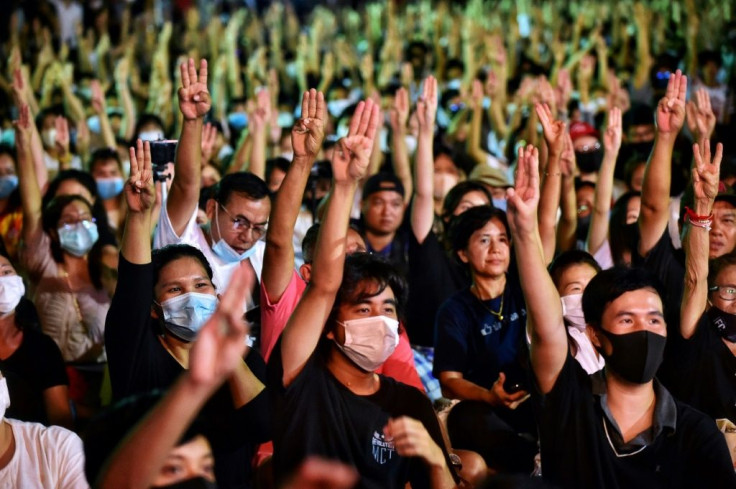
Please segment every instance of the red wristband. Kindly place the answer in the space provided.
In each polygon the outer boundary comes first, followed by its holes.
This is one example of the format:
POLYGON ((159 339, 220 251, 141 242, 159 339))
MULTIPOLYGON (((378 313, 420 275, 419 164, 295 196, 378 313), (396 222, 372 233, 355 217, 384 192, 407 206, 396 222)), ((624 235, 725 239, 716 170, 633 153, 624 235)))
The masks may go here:
POLYGON ((687 217, 689 221, 702 222, 713 221, 713 214, 711 211, 710 215, 704 216, 698 215, 692 210, 686 206, 685 208, 687 217))

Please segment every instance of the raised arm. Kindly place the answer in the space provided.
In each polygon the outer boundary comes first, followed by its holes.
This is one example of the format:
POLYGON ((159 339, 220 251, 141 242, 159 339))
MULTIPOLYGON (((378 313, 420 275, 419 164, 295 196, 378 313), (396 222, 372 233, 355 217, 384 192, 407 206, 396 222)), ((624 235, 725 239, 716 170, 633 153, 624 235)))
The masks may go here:
POLYGON ((348 136, 340 140, 332 160, 334 182, 324 220, 320 228, 312 270, 311 281, 296 309, 289 320, 282 335, 281 354, 283 365, 283 386, 289 386, 299 374, 316 347, 333 304, 342 280, 344 262, 346 251, 346 239, 351 207, 358 183, 365 175, 368 169, 370 153, 379 123, 378 107, 370 100, 359 104, 351 122, 348 136))
POLYGON ((138 140, 135 148, 130 148, 130 176, 125 186, 124 191, 127 207, 125 226, 121 246, 121 253, 128 262, 139 265, 151 263, 151 242, 150 238, 151 222, 151 212, 156 199, 156 192, 154 186, 150 147, 150 143, 138 140))
POLYGON ((483 88, 482 83, 476 79, 472 83, 472 93, 470 99, 472 103, 472 109, 466 145, 466 150, 477 165, 486 164, 487 154, 483 149, 481 145, 482 120, 483 114, 483 88))
POLYGON ((297 122, 292 130, 292 145, 294 152, 294 158, 285 176, 279 191, 276 195, 269 220, 269 227, 266 237, 262 283, 272 304, 279 301, 291 279, 294 268, 293 232, 311 169, 324 139, 324 124, 326 116, 324 95, 313 89, 303 94, 302 105, 302 118, 297 122))
POLYGON ((256 107, 251 117, 252 123, 248 129, 252 136, 252 147, 250 157, 247 166, 248 171, 258 176, 262 179, 265 179, 266 156, 268 137, 268 128, 271 117, 271 110, 269 92, 266 90, 261 90, 256 97, 256 107))
POLYGON ((20 111, 19 118, 15 124, 16 130, 16 141, 18 165, 19 188, 23 214, 23 226, 22 235, 24 243, 32 243, 39 239, 42 232, 41 220, 42 212, 42 197, 35 171, 31 147, 32 141, 32 123, 30 115, 30 109, 26 103, 19 107, 20 111))
POLYGON ((526 149, 520 148, 519 153, 515 188, 507 190, 509 224, 513 239, 513 245, 516 254, 520 279, 528 313, 527 319, 531 342, 530 350, 532 367, 539 388, 545 394, 551 391, 564 364, 568 351, 568 341, 563 321, 560 297, 546 268, 542 252, 536 214, 539 201, 539 184, 538 151, 529 145, 526 149))
POLYGON ((107 148, 116 148, 116 141, 107 112, 105 97, 100 84, 99 80, 93 80, 91 83, 92 96, 91 101, 92 107, 100 122, 100 129, 104 143, 107 148))
POLYGON ((548 161, 545 169, 540 192, 539 213, 538 217, 539 231, 543 249, 545 263, 551 262, 555 252, 556 238, 557 212, 559 208, 562 176, 561 167, 561 158, 564 148, 566 133, 566 124, 559 120, 555 120, 550 108, 545 104, 536 104, 535 109, 541 123, 545 140, 548 148, 548 161))
MULTIPOLYGON (((31 124, 30 129, 31 134, 30 145, 30 150, 36 177, 39 189, 43 192, 48 182, 48 171, 44 163, 42 142, 35 124, 31 124)), ((32 107, 33 93, 28 83, 28 78, 24 73, 24 69, 20 68, 14 71, 12 88, 13 98, 15 105, 18 109, 24 104, 32 107)), ((29 117, 32 121, 33 115, 33 110, 29 109, 29 117)))
POLYGON ((150 487, 164 465, 169 454, 209 398, 223 382, 241 364, 246 345, 247 328, 242 317, 242 298, 247 292, 249 284, 244 267, 238 267, 215 312, 200 331, 189 355, 189 367, 161 400, 125 439, 110 459, 94 486, 109 489, 141 489, 150 487))
POLYGON ((622 140, 622 117, 620 108, 612 108, 609 114, 608 127, 603 136, 604 154, 595 188, 593 208, 586 244, 586 248, 591 254, 595 254, 601 247, 608 237, 609 223, 609 215, 611 204, 615 166, 622 140))
POLYGON ((175 159, 175 175, 167 198, 166 210, 176 235, 181 235, 192 216, 198 204, 201 182, 201 141, 203 120, 212 105, 207 87, 207 61, 202 59, 200 63, 200 70, 198 75, 195 65, 194 60, 190 58, 187 63, 182 63, 180 67, 182 86, 178 92, 180 110, 183 117, 182 128, 175 159))
POLYGON ((692 96, 691 100, 686 103, 686 119, 690 133, 695 141, 700 141, 711 138, 715 129, 716 123, 716 117, 712 109, 711 104, 710 96, 708 92, 705 88, 699 88, 692 96))
POLYGON ((685 117, 685 101, 687 86, 687 78, 678 70, 669 80, 665 97, 660 100, 656 112, 657 131, 654 145, 649 161, 646 166, 641 195, 641 209, 638 221, 640 236, 638 252, 645 257, 657 243, 666 229, 669 216, 669 203, 671 180, 671 171, 673 150, 676 138, 684 123, 685 117))
POLYGON ((420 244, 425 240, 432 228, 434 220, 434 161, 433 150, 434 128, 437 106, 437 81, 433 76, 429 76, 424 82, 422 94, 417 103, 416 112, 419 124, 419 130, 415 165, 414 170, 414 197, 411 210, 411 228, 415 238, 420 244))
POLYGON ((723 149, 720 142, 717 146, 715 155, 711 157, 710 141, 706 139, 693 146, 695 165, 692 172, 692 178, 695 202, 693 211, 696 216, 702 216, 705 220, 700 220, 696 217, 689 217, 685 237, 683 244, 686 254, 684 287, 680 315, 680 334, 687 339, 693 336, 696 331, 699 321, 707 305, 708 283, 709 230, 712 223, 712 211, 714 200, 718 192, 720 166, 723 149))
POLYGON ((402 87, 397 90, 395 94, 393 106, 390 112, 390 122, 392 130, 392 139, 391 144, 394 172, 401 182, 405 190, 405 203, 408 203, 411 198, 413 191, 413 185, 410 164, 410 159, 405 137, 407 133, 407 123, 409 116, 409 111, 410 107, 408 91, 402 87))

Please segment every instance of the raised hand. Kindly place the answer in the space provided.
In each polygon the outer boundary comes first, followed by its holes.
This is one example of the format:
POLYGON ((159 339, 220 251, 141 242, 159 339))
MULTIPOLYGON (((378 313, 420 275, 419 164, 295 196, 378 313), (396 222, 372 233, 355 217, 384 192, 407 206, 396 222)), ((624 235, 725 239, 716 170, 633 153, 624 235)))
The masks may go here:
POLYGON ((27 104, 21 104, 19 108, 19 118, 14 122, 16 135, 15 136, 15 143, 19 150, 30 151, 32 132, 30 109, 27 104))
POLYGON ((148 141, 144 143, 138 138, 136 148, 130 147, 130 176, 124 190, 128 211, 132 213, 141 213, 150 212, 156 200, 156 191, 154 187, 153 171, 152 167, 150 145, 148 141))
POLYGON ((339 140, 337 149, 333 155, 332 162, 333 176, 336 183, 343 183, 356 182, 365 177, 368 168, 370 157, 380 118, 378 106, 372 100, 368 99, 359 103, 351 120, 348 136, 339 140))
POLYGON ((720 165, 722 159, 723 147, 721 143, 717 144, 715 156, 711 155, 710 141, 707 139, 703 139, 700 144, 696 143, 692 146, 695 160, 695 167, 692 173, 694 195, 696 200, 707 200, 711 205, 718 193, 720 165))
POLYGON ((210 123, 208 123, 203 126, 201 143, 202 163, 203 166, 207 164, 212 158, 217 136, 217 130, 215 126, 210 123))
POLYGON ((470 102, 471 102, 473 108, 482 108, 484 94, 483 85, 481 81, 475 78, 472 83, 470 102))
POLYGON ((607 129, 603 135, 603 142, 605 151, 612 154, 618 154, 622 141, 622 118, 621 109, 615 107, 610 110, 607 129))
POLYGON ((656 116, 657 129, 660 134, 665 134, 675 136, 681 129, 685 120, 685 102, 687 87, 687 77, 677 70, 676 73, 670 76, 665 96, 660 101, 657 107, 656 116))
POLYGON ((686 105, 686 110, 688 127, 695 140, 709 139, 712 135, 716 125, 716 117, 712 109, 709 93, 704 88, 700 88, 694 94, 695 100, 689 101, 686 105))
POLYGON ((560 170, 563 176, 569 177, 570 176, 574 176, 576 165, 575 153, 574 148, 569 132, 565 132, 563 148, 560 158, 560 170))
POLYGON ((552 112, 547 104, 536 103, 535 109, 543 128, 543 133, 551 155, 559 155, 563 152, 564 138, 566 131, 566 126, 564 122, 554 119, 552 112))
POLYGON ((268 90, 260 90, 256 96, 256 103, 255 108, 248 119, 251 120, 252 131, 265 131, 266 127, 270 120, 271 115, 270 96, 268 90))
POLYGON ((90 84, 91 92, 91 102, 93 110, 96 114, 100 114, 104 112, 106 106, 105 99, 99 80, 92 80, 90 84))
POLYGON ((322 143, 324 139, 324 127, 326 115, 326 106, 323 93, 312 89, 303 94, 302 102, 301 117, 293 127, 291 136, 293 149, 295 158, 308 158, 315 159, 321 148, 322 143))
POLYGON ((514 236, 531 233, 536 229, 537 217, 536 217, 540 194, 539 186, 540 182, 538 163, 538 150, 529 144, 526 148, 519 148, 515 183, 515 187, 507 189, 507 194, 509 225, 514 236))
POLYGON ((242 306, 243 300, 251 286, 248 279, 247 267, 237 267, 233 274, 228 287, 221 299, 216 311, 204 325, 200 331, 189 354, 189 365, 188 378, 197 385, 212 388, 219 386, 235 369, 241 362, 246 349, 246 336, 248 329, 243 317, 242 306))
POLYGON ((55 127, 56 131, 55 136, 55 146, 60 156, 66 155, 69 151, 70 139, 68 122, 66 118, 62 116, 57 116, 55 119, 55 127))
POLYGON ((193 58, 189 58, 188 62, 180 64, 180 71, 182 86, 178 92, 180 110, 185 120, 189 121, 203 118, 211 108, 211 100, 207 85, 208 72, 207 69, 207 61, 203 58, 200 63, 200 69, 198 75, 193 58))
POLYGON ((416 113, 420 132, 429 133, 433 133, 437 110, 438 103, 437 96, 437 81, 435 77, 430 74, 424 81, 422 94, 417 101, 416 113))
POLYGON ((409 93, 405 88, 401 87, 395 93, 393 104, 390 111, 390 122, 392 129, 395 131, 405 130, 409 115, 409 93))

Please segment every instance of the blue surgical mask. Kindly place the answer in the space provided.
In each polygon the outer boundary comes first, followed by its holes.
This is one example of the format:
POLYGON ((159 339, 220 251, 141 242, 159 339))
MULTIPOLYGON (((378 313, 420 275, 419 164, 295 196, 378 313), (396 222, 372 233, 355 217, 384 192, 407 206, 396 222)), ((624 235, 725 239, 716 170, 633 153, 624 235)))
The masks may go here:
POLYGON ((248 120, 247 114, 244 112, 236 112, 230 113, 227 117, 228 123, 231 129, 238 131, 242 130, 247 126, 248 120))
POLYGON ((215 295, 192 292, 189 292, 172 298, 165 301, 160 304, 163 315, 164 326, 171 333, 182 340, 189 342, 194 340, 202 327, 215 311, 217 306, 217 298, 215 295))
POLYGON ((90 131, 96 134, 100 134, 101 132, 100 120, 99 116, 95 115, 93 115, 87 119, 87 124, 90 131))
POLYGON ((112 178, 103 178, 95 180, 99 196, 104 200, 111 199, 120 195, 124 187, 124 181, 122 177, 114 177, 112 178))
POLYGON ((97 225, 93 222, 89 221, 82 221, 70 226, 64 226, 58 229, 60 244, 61 248, 74 256, 81 257, 87 254, 97 241, 99 237, 97 225))
POLYGON ((0 132, 0 144, 6 144, 10 146, 15 146, 15 130, 11 128, 12 129, 7 129, 0 132))
POLYGON ((18 184, 18 179, 17 175, 8 175, 0 177, 0 199, 5 199, 17 188, 18 184))
POLYGON ((220 238, 212 248, 212 251, 223 261, 228 264, 236 263, 248 259, 255 253, 256 249, 255 243, 251 248, 240 254, 235 250, 222 238, 222 234, 220 230, 218 215, 219 211, 219 205, 217 205, 215 212, 215 224, 220 238))
POLYGON ((493 198, 492 200, 493 206, 494 208, 502 210, 505 212, 507 209, 507 200, 504 198, 493 198))

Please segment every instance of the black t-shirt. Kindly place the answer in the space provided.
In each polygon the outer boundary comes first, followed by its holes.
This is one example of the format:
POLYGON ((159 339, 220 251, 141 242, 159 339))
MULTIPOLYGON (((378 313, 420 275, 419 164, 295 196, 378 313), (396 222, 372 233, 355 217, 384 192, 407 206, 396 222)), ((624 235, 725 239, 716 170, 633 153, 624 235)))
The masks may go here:
POLYGON ((670 374, 677 389, 676 394, 680 399, 716 419, 727 418, 736 424, 736 358, 729 349, 706 314, 700 318, 695 334, 687 341, 678 333, 667 338, 671 345, 670 352, 673 358, 668 364, 674 369, 670 374))
POLYGON ((675 431, 667 430, 659 434, 653 442, 637 453, 619 457, 614 452, 607 435, 603 409, 593 393, 592 380, 569 353, 566 362, 552 390, 544 396, 535 388, 533 394, 539 417, 540 443, 543 478, 566 489, 579 488, 595 488, 599 489, 640 487, 650 489, 663 488, 736 488, 736 478, 725 440, 712 419, 687 405, 675 400, 676 412, 675 431))
POLYGON ((498 311, 502 301, 501 297, 482 302, 467 288, 456 293, 442 305, 437 314, 437 337, 433 371, 436 376, 445 371, 454 371, 463 373, 463 378, 485 388, 490 388, 497 379, 500 372, 504 372, 508 383, 519 383, 526 388, 527 378, 526 368, 528 356, 525 337, 526 311, 522 292, 515 272, 511 271, 507 274, 507 281, 503 296, 502 321, 488 310, 498 311))
MULTIPOLYGON (((153 301, 153 264, 136 265, 127 261, 121 252, 119 262, 117 287, 111 303, 106 322, 105 340, 113 397, 116 401, 133 394, 169 388, 185 370, 165 349, 158 338, 157 327, 150 315, 151 305, 153 301)), ((221 487, 249 487, 251 468, 250 462, 257 444, 270 439, 270 410, 265 390, 244 406, 235 411, 229 388, 225 384, 213 396, 202 409, 201 415, 208 424, 207 437, 212 445, 215 458, 216 477, 221 487)), ((244 360, 255 376, 265 383, 266 372, 264 361, 256 351, 251 349, 244 360)))
POLYGON ((436 317, 440 306, 455 293, 459 290, 470 285, 470 278, 465 267, 452 260, 444 250, 435 233, 431 231, 420 245, 413 233, 409 231, 408 274, 409 294, 407 306, 407 318, 406 327, 411 343, 423 346, 434 346, 436 334, 435 325, 436 317))
POLYGON ((6 417, 26 421, 48 423, 43 396, 43 391, 49 388, 60 385, 68 385, 68 380, 63 359, 60 350, 54 341, 46 335, 27 327, 23 332, 23 339, 18 349, 5 359, 0 359, 0 372, 6 377, 11 404, 6 413, 6 417))
MULTIPOLYGON (((665 288, 666 294, 663 300, 669 326, 673 319, 678 320, 684 285, 685 257, 683 249, 676 249, 672 243, 668 230, 666 228, 660 239, 645 258, 636 251, 632 253, 632 266, 643 267, 655 274, 665 288)), ((679 321, 677 323, 679 329, 679 321)))
POLYGON ((442 449, 450 467, 449 458, 444 446, 439 424, 430 402, 418 389, 380 375, 380 389, 369 397, 356 395, 334 377, 324 362, 330 347, 329 341, 323 339, 298 376, 287 388, 283 386, 283 370, 280 339, 276 345, 268 364, 269 388, 274 409, 273 422, 274 444, 273 467, 277 482, 291 474, 309 456, 315 455, 338 460, 355 467, 360 475, 359 488, 403 488, 408 481, 417 489, 430 487, 428 471, 422 460, 398 456, 391 440, 384 439, 383 428, 391 417, 407 416, 420 421, 438 446, 442 449))

